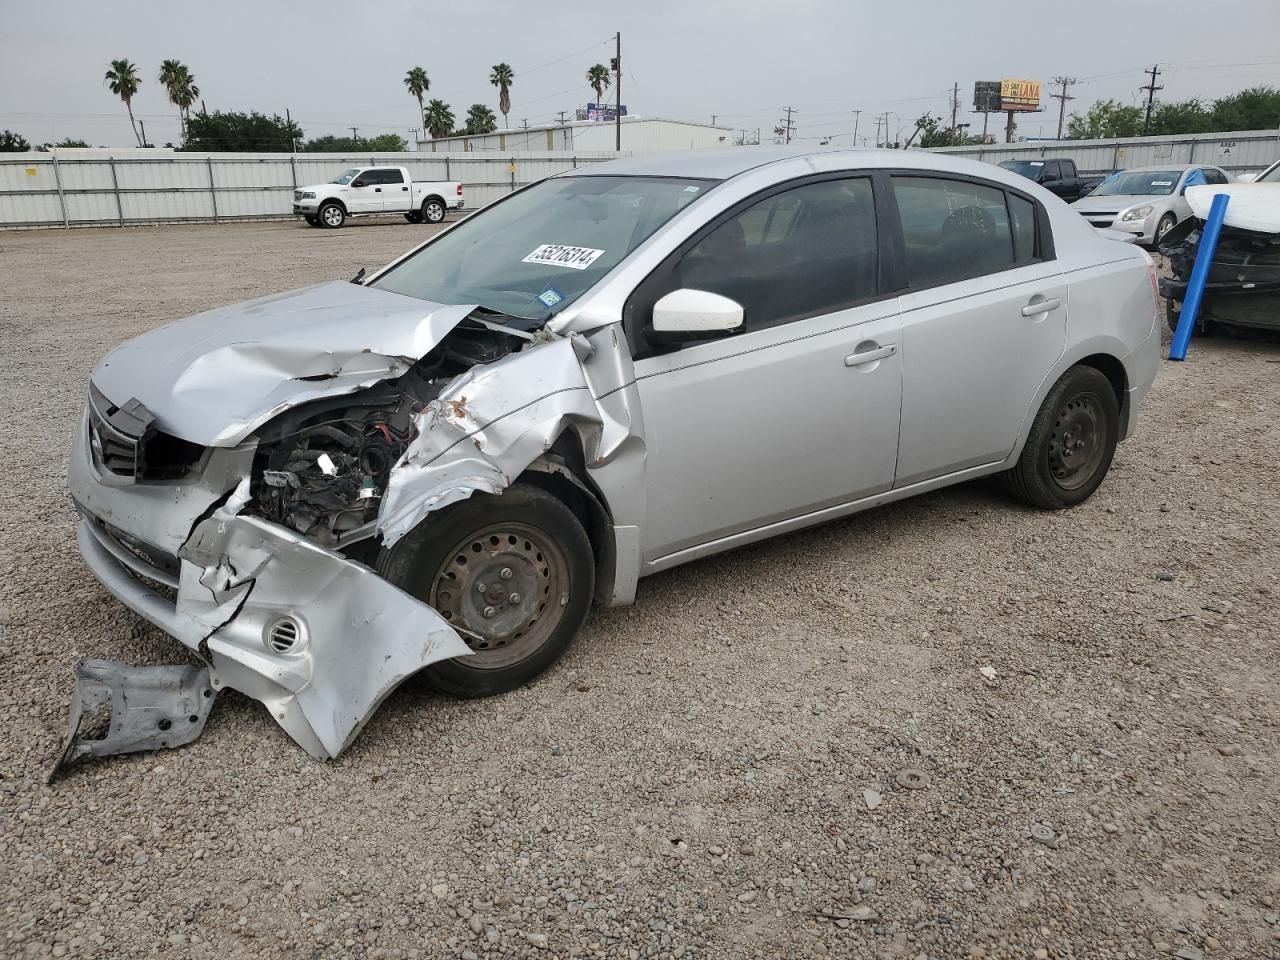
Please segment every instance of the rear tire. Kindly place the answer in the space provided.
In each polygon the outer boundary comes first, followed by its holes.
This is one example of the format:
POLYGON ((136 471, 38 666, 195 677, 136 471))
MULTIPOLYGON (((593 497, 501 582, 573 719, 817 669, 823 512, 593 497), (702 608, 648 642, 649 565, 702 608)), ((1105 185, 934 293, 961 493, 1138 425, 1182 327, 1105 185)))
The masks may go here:
POLYGON ((345 223, 346 213, 340 204, 330 202, 321 206, 318 212, 318 221, 321 226, 332 229, 340 228, 345 223))
POLYGON ((430 197, 425 200, 422 206, 421 214, 426 223, 435 224, 442 222, 445 218, 447 210, 443 201, 435 197, 430 197))
POLYGON ((1017 464, 1002 476, 1011 493, 1022 502, 1044 509, 1063 509, 1082 503, 1096 490, 1108 472, 1119 437, 1119 405, 1110 381, 1099 371, 1091 367, 1075 366, 1065 372, 1049 392, 1035 418, 1017 464))
POLYGON ((472 655, 434 664, 423 672, 431 684, 442 692, 467 699, 509 692, 544 672, 561 657, 585 620, 594 591, 594 561, 590 541, 578 517, 560 500, 538 487, 517 483, 498 496, 478 494, 431 515, 377 559, 377 570, 389 581, 440 612, 473 651, 472 655))

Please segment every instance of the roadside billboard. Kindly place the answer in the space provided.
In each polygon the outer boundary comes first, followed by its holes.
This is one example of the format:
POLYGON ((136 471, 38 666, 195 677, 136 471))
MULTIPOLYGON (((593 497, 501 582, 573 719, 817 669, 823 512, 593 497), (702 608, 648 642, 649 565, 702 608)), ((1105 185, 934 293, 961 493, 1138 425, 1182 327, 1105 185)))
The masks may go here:
POLYGON ((1035 111, 1039 109, 1040 103, 1040 81, 1035 80, 1001 79, 1000 86, 1001 111, 1035 111))

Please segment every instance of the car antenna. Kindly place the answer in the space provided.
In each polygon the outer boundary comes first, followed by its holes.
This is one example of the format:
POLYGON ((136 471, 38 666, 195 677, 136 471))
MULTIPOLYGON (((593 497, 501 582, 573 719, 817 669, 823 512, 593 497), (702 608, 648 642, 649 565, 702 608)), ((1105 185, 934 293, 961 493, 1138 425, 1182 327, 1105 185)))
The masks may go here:
POLYGON ((365 268, 362 267, 351 279, 349 282, 356 284, 361 284, 366 272, 365 268))

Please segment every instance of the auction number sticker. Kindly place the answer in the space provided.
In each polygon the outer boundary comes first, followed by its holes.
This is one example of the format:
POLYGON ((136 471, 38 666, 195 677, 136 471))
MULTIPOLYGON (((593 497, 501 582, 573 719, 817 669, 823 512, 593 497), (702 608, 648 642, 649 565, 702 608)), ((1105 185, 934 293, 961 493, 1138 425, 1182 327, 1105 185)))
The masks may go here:
POLYGON ((586 269, 605 252, 605 250, 555 244, 542 244, 524 258, 521 262, 563 267, 578 270, 586 269))

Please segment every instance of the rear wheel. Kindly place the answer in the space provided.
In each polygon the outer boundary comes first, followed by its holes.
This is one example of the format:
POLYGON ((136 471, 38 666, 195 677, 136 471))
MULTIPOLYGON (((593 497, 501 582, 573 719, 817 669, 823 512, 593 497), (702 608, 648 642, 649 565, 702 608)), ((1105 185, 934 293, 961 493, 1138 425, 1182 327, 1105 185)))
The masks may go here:
POLYGON ((432 684, 444 692, 461 697, 480 697, 509 691, 542 673, 562 655, 586 618, 594 588, 594 564, 590 542, 580 520, 563 502, 539 488, 517 483, 499 496, 478 494, 428 517, 378 560, 378 569, 390 581, 437 610, 473 651, 472 655, 436 664, 424 671, 432 684))
POLYGON ((318 213, 319 223, 326 228, 340 228, 344 223, 346 218, 346 214, 341 205, 334 203, 328 203, 321 207, 318 213))
POLYGON ((432 197, 424 201, 422 208, 422 215, 424 220, 428 223, 435 224, 444 220, 446 213, 446 209, 443 202, 440 199, 432 197))
POLYGON ((1044 509, 1061 509, 1081 503, 1097 489, 1109 470, 1119 436, 1119 405, 1111 384, 1101 372, 1091 367, 1075 366, 1066 371, 1050 391, 1037 414, 1017 464, 1003 475, 1007 486, 1019 500, 1044 509))

